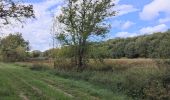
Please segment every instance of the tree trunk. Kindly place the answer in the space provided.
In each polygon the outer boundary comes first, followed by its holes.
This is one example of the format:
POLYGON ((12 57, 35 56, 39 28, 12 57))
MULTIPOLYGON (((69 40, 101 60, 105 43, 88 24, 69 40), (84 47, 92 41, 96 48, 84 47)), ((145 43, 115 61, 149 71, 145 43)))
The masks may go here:
POLYGON ((85 64, 84 59, 84 55, 85 51, 86 41, 84 39, 83 42, 82 41, 79 47, 78 54, 78 70, 80 71, 84 70, 85 64))
POLYGON ((81 54, 80 54, 78 58, 78 71, 82 71, 83 69, 83 58, 81 54))

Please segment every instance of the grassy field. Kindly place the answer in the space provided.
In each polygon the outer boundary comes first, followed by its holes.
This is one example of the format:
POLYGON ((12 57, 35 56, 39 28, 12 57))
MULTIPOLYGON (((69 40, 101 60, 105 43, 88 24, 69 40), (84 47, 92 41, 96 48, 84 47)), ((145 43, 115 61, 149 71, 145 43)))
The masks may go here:
POLYGON ((78 72, 75 70, 66 67, 70 67, 69 63, 65 62, 60 68, 51 66, 51 62, 25 62, 10 64, 0 63, 0 100, 170 100, 170 60, 152 59, 108 59, 103 61, 104 63, 95 62, 91 61, 89 64, 89 67, 82 72, 78 72))
POLYGON ((17 66, 18 65, 10 64, 0 63, 0 100, 131 100, 127 96, 122 94, 116 93, 114 93, 110 90, 106 88, 95 85, 83 80, 75 80, 70 78, 66 78, 52 74, 48 71, 34 71, 29 69, 29 68, 17 66))

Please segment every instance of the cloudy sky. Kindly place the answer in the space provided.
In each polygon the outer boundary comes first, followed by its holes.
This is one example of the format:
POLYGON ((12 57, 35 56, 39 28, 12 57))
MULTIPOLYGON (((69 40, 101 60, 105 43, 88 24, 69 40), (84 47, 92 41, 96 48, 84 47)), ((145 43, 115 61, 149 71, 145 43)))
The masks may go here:
MULTIPOLYGON (((144 34, 150 34, 154 32, 163 32, 169 29, 170 29, 170 8, 169 3, 170 5, 170 0, 117 0, 116 3, 116 7, 115 9, 119 12, 117 16, 110 19, 109 20, 110 24, 112 25, 112 29, 111 30, 106 37, 106 39, 108 39, 118 37, 131 37, 144 34)), ((10 32, 21 32, 23 35, 25 39, 30 41, 31 49, 34 50, 43 50, 41 51, 47 50, 47 49, 52 47, 52 35, 51 37, 50 31, 52 24, 53 16, 58 13, 59 13, 59 10, 63 4, 63 0, 21 0, 26 3, 30 3, 34 5, 35 15, 36 15, 36 19, 28 21, 26 22, 28 23, 24 24, 24 28, 18 27, 12 27, 10 26, 6 28, 1 29, 1 31, 10 32)))

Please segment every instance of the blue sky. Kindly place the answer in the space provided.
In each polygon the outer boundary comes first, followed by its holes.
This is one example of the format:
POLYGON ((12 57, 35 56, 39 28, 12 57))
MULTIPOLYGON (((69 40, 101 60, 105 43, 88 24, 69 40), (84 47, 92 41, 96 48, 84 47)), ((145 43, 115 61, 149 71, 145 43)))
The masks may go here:
MULTIPOLYGON (((116 5, 115 9, 119 12, 117 16, 110 19, 109 20, 109 21, 112 26, 111 30, 110 31, 106 37, 106 39, 109 39, 117 37, 131 37, 146 34, 151 34, 155 32, 163 32, 169 29, 170 29, 170 8, 169 3, 170 5, 170 0, 116 0, 116 5)), ((31 20, 27 21, 27 22, 22 29, 18 27, 7 28, 3 29, 6 32, 22 32, 25 39, 30 41, 31 49, 34 50, 41 50, 43 51, 48 49, 52 47, 52 37, 50 33, 50 31, 52 24, 53 16, 60 12, 60 10, 61 6, 62 8, 63 0, 22 0, 26 3, 29 3, 34 5, 35 14, 37 19, 35 20, 31 20)))

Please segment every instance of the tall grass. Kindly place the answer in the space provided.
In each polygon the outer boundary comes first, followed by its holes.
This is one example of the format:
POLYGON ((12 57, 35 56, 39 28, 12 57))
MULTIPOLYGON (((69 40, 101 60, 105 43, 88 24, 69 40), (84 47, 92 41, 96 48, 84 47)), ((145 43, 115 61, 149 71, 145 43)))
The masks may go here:
POLYGON ((67 60, 63 60, 55 63, 54 65, 57 65, 49 72, 51 73, 65 78, 69 78, 77 80, 82 80, 87 81, 95 85, 97 85, 111 91, 116 94, 125 94, 130 97, 131 97, 136 100, 142 99, 147 100, 170 100, 170 60, 166 60, 156 59, 157 60, 151 59, 113 59, 115 60, 109 59, 105 60, 101 62, 90 60, 86 69, 82 72, 78 72, 74 70, 75 66, 72 65, 68 59, 67 60))
POLYGON ((169 100, 170 98, 170 88, 166 88, 170 86, 170 60, 166 60, 140 59, 121 59, 117 60, 107 59, 109 60, 105 60, 102 62, 90 61, 86 70, 82 72, 78 72, 74 70, 66 70, 68 62, 65 62, 65 64, 64 69, 58 66, 54 72, 57 75, 67 78, 71 78, 79 80, 85 80, 94 84, 99 85, 112 91, 116 93, 123 93, 133 98, 133 99, 158 100, 169 100))

